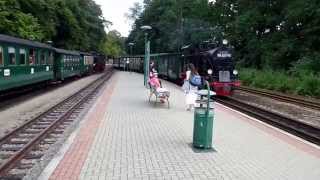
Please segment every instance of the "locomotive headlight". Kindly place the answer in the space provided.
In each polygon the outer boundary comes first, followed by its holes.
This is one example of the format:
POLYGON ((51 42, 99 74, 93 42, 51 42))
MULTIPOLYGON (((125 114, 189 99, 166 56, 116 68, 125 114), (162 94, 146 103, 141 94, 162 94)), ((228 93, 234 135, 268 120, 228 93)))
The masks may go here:
POLYGON ((208 69, 207 72, 209 75, 212 75, 213 72, 212 69, 208 69))
POLYGON ((223 39, 223 43, 222 41, 223 45, 228 45, 228 40, 227 39, 223 39))
POLYGON ((233 74, 236 75, 238 75, 238 71, 237 70, 233 70, 233 74))

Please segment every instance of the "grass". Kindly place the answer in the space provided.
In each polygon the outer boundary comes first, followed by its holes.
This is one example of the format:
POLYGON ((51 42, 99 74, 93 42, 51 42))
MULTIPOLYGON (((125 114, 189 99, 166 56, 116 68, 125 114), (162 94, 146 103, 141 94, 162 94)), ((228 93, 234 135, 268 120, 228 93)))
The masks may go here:
POLYGON ((243 85, 253 87, 271 90, 282 92, 284 93, 308 96, 316 98, 320 98, 320 76, 318 75, 302 73, 298 73, 292 74, 282 71, 265 70, 261 70, 242 68, 244 69, 240 69, 239 76, 241 81, 243 85))

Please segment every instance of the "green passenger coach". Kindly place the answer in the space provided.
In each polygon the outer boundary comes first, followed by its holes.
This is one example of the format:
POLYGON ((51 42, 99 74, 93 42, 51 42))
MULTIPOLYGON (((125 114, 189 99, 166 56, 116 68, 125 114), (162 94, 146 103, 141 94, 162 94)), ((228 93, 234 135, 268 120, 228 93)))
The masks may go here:
POLYGON ((0 91, 36 83, 53 80, 54 76, 53 71, 54 53, 54 49, 49 45, 33 41, 17 38, 10 36, 0 34, 0 91))
POLYGON ((93 73, 93 72, 94 56, 92 54, 84 52, 80 52, 81 56, 82 71, 81 74, 83 75, 87 75, 93 73))
POLYGON ((76 76, 81 76, 81 71, 82 73, 83 66, 81 58, 80 53, 76 51, 72 51, 61 49, 57 49, 56 47, 55 52, 55 61, 54 68, 55 70, 54 75, 56 80, 63 80, 66 78, 76 76))

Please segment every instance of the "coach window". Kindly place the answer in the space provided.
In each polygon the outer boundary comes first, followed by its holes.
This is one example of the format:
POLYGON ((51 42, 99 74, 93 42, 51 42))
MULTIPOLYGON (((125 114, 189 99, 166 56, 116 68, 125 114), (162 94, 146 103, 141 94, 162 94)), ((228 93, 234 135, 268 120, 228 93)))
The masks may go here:
POLYGON ((49 59, 48 63, 49 65, 53 65, 53 57, 54 59, 53 54, 52 52, 49 52, 49 57, 48 61, 49 59))
POLYGON ((3 56, 3 49, 0 45, 0 66, 2 66, 4 64, 3 59, 4 59, 3 56))
POLYGON ((69 65, 70 63, 70 56, 66 56, 66 65, 69 65))
POLYGON ((45 52, 43 51, 41 51, 40 56, 40 63, 41 65, 45 64, 45 52))
POLYGON ((16 54, 15 53, 16 51, 14 47, 10 47, 8 48, 9 56, 9 65, 15 65, 16 63, 16 54))
POLYGON ((29 65, 34 65, 35 63, 35 56, 36 58, 35 54, 35 50, 34 49, 30 49, 29 52, 29 65))
POLYGON ((48 62, 48 52, 46 50, 44 53, 43 51, 44 57, 44 64, 46 64, 47 66, 48 62))
POLYGON ((26 63, 26 50, 24 49, 20 49, 20 53, 19 51, 20 57, 20 63, 18 64, 22 65, 25 65, 26 63))
POLYGON ((67 62, 68 56, 66 55, 64 55, 64 60, 63 61, 66 66, 67 62))
POLYGON ((71 67, 73 64, 73 56, 70 56, 69 59, 69 63, 71 67))
POLYGON ((64 55, 63 54, 61 62, 64 64, 65 64, 65 62, 66 56, 64 55))

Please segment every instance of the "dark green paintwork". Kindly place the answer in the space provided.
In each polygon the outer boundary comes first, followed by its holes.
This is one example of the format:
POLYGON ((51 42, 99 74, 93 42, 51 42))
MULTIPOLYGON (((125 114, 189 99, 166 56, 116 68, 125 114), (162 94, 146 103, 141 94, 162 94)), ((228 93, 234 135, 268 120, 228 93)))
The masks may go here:
POLYGON ((0 91, 22 86, 29 84, 37 83, 43 81, 48 81, 53 79, 53 65, 48 65, 49 52, 53 53, 53 51, 49 49, 37 48, 17 44, 0 42, 0 46, 3 48, 3 52, 4 64, 0 66, 0 91), (16 49, 15 53, 16 57, 16 65, 9 65, 9 58, 8 47, 12 47, 16 49), (30 47, 36 51, 36 59, 37 65, 29 65, 29 51, 30 47), (20 60, 20 49, 25 49, 26 53, 26 64, 19 64, 20 60), (40 65, 40 52, 44 52, 46 57, 47 62, 40 65), (10 71, 10 76, 4 76, 5 71, 10 71), (34 73, 32 73, 32 68, 33 70, 34 73))
POLYGON ((81 65, 81 59, 80 55, 74 55, 66 54, 56 53, 55 60, 55 79, 58 80, 63 80, 66 78, 74 76, 80 76, 83 71, 83 65, 81 65), (64 59, 64 56, 70 56, 74 58, 79 58, 79 61, 77 62, 73 62, 65 63, 63 59, 64 59))
POLYGON ((197 148, 201 148, 208 149, 212 148, 213 123, 214 115, 213 111, 211 111, 207 112, 206 108, 196 108, 195 111, 194 116, 194 120, 193 139, 193 146, 197 148))

